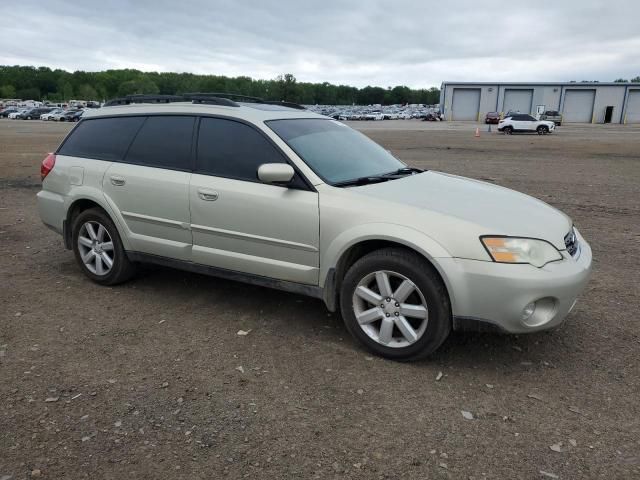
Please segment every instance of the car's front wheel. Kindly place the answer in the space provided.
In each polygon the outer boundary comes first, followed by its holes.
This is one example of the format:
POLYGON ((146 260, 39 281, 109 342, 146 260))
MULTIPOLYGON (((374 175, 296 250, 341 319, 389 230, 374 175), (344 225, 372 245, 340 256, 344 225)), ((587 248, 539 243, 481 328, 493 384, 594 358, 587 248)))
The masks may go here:
POLYGON ((513 128, 510 126, 505 126, 503 129, 504 134, 509 135, 511 135, 513 132, 513 128))
POLYGON ((103 210, 95 208, 81 212, 75 219, 72 228, 72 243, 75 256, 84 273, 92 280, 102 285, 112 285, 123 282, 130 278, 134 272, 134 267, 127 257, 117 230, 113 222, 103 210))
POLYGON ((389 248, 375 251, 359 259, 348 271, 343 280, 340 293, 340 303, 343 319, 349 332, 369 350, 386 358, 405 361, 422 358, 432 353, 444 342, 451 330, 451 313, 448 294, 438 275, 427 261, 416 253, 398 248, 389 248))
POLYGON ((545 135, 549 132, 549 128, 547 126, 543 125, 537 127, 537 133, 540 135, 545 135))

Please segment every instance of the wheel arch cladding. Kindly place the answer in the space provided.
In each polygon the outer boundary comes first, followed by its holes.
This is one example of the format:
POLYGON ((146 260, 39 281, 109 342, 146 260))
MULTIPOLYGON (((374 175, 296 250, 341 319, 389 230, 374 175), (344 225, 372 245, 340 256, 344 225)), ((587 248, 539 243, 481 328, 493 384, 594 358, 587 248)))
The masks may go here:
POLYGON ((413 246, 394 240, 374 238, 372 239, 360 240, 348 246, 340 255, 335 265, 328 271, 324 284, 324 299, 328 309, 333 312, 336 311, 339 304, 339 294, 344 277, 351 266, 361 258, 372 252, 388 248, 395 248, 404 250, 415 254, 419 256, 427 267, 431 269, 441 281, 450 303, 452 303, 453 299, 450 286, 440 266, 437 262, 434 257, 430 257, 413 246))
POLYGON ((111 220, 114 224, 122 241, 125 246, 127 245, 127 239, 123 237, 122 232, 117 220, 111 213, 106 205, 102 204, 94 198, 81 197, 74 199, 67 210, 63 234, 65 247, 70 250, 72 247, 72 239, 73 221, 77 216, 88 209, 97 208, 103 211, 111 220))

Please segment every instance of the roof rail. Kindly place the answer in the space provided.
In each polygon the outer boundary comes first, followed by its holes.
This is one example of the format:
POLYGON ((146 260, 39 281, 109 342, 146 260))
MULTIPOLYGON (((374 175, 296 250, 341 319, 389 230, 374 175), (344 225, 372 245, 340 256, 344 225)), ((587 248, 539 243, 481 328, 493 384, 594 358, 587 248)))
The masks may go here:
POLYGON ((124 97, 112 99, 106 102, 104 106, 108 106, 127 105, 133 103, 167 103, 180 101, 184 101, 184 99, 175 95, 162 95, 140 94, 128 95, 124 97))
POLYGON ((284 106, 290 108, 302 110, 306 110, 307 109, 303 105, 292 102, 282 101, 261 101, 263 102, 258 102, 260 103, 274 105, 279 105, 284 106))
POLYGON ((194 103, 238 107, 240 106, 238 102, 275 105, 279 105, 290 108, 305 110, 305 107, 296 103, 281 101, 269 101, 256 97, 241 94, 229 93, 183 93, 185 94, 171 95, 135 94, 113 99, 106 102, 103 106, 111 106, 126 105, 138 103, 166 103, 190 101, 194 103))
POLYGON ((241 94, 229 93, 216 92, 214 93, 186 93, 185 96, 210 97, 228 98, 240 102, 264 104, 285 106, 285 107, 297 109, 306 110, 304 106, 293 102, 265 100, 259 97, 250 96, 241 94))
POLYGON ((126 105, 138 103, 166 103, 192 101, 194 103, 203 103, 239 107, 237 103, 225 98, 220 98, 215 96, 211 96, 204 94, 163 95, 139 94, 137 95, 130 95, 123 97, 110 100, 106 102, 104 106, 111 106, 126 105))

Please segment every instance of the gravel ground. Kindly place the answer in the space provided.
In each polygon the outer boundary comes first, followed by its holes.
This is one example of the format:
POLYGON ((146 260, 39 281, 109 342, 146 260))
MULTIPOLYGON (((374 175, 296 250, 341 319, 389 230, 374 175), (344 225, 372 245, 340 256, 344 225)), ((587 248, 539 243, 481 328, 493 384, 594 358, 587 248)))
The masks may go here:
POLYGON ((405 365, 370 356, 350 339, 338 316, 329 314, 319 300, 157 267, 146 267, 132 282, 113 288, 98 287, 84 277, 60 239, 40 223, 35 206, 39 163, 70 128, 65 124, 1 120, 0 131, 0 479, 47 478, 429 478, 476 479, 589 478, 624 479, 640 477, 639 333, 640 286, 640 128, 636 126, 561 126, 553 136, 488 134, 482 125, 480 138, 474 138, 475 124, 398 121, 354 124, 410 164, 490 181, 534 195, 570 214, 593 248, 595 259, 592 280, 562 329, 526 336, 456 334, 429 360, 405 365))

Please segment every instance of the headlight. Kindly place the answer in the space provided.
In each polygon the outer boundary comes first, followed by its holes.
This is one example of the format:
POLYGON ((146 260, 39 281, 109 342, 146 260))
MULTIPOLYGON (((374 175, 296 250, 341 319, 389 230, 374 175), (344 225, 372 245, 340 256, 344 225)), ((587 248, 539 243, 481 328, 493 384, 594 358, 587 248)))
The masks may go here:
POLYGON ((486 236, 481 238, 482 242, 489 254, 495 262, 504 263, 523 263, 530 264, 537 267, 541 267, 550 262, 561 260, 563 257, 555 247, 548 242, 543 240, 525 238, 505 237, 496 237, 486 236))

